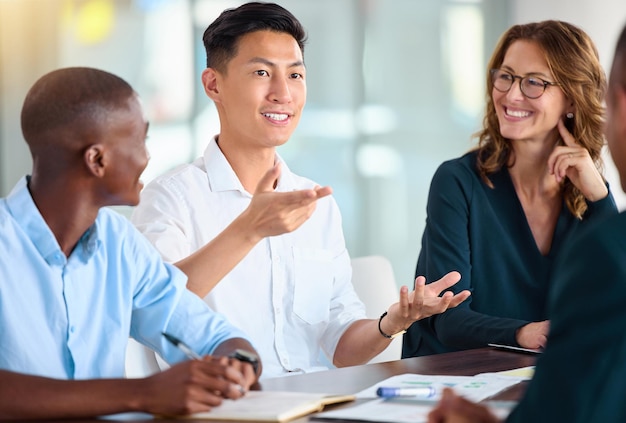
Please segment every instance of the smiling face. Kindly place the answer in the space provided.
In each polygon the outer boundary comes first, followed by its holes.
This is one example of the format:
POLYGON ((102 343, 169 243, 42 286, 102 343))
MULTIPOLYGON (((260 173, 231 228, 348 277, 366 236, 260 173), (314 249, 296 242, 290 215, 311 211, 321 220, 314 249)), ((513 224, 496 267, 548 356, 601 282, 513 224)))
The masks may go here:
MULTIPOLYGON (((520 89, 519 79, 516 79, 508 92, 501 92, 493 88, 492 95, 502 137, 511 140, 533 140, 541 142, 547 141, 552 142, 558 137, 557 123, 572 107, 561 89, 557 86, 548 86, 540 97, 535 99, 530 99, 524 96, 520 89)), ((501 69, 522 77, 530 75, 535 76, 549 82, 556 82, 550 71, 542 50, 535 42, 519 40, 512 43, 505 54, 501 69)))
POLYGON ((273 148, 287 142, 299 122, 306 98, 305 69, 301 50, 294 38, 286 33, 264 30, 249 33, 241 37, 237 44, 237 53, 228 63, 223 73, 211 68, 206 69, 203 74, 203 83, 206 93, 215 103, 219 113, 221 126, 219 140, 245 148, 273 148))
POLYGON ((144 187, 139 178, 149 162, 149 156, 145 144, 148 126, 140 101, 135 95, 127 100, 126 107, 122 107, 110 114, 102 137, 104 145, 103 159, 106 169, 101 186, 101 193, 107 205, 128 205, 133 206, 138 204, 140 191, 144 187))

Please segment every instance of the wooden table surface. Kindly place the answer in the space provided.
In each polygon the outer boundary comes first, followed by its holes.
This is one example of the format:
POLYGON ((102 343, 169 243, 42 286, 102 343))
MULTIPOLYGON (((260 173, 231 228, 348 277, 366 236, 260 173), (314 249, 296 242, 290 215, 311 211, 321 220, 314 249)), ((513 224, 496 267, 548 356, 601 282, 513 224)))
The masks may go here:
MULTIPOLYGON (((498 350, 491 348, 480 349, 413 358, 381 363, 363 365, 306 374, 289 376, 264 380, 260 385, 263 391, 321 392, 331 394, 352 394, 358 392, 392 376, 408 373, 431 375, 452 375, 471 376, 481 373, 502 371, 535 365, 535 355, 498 350)), ((527 384, 522 382, 492 398, 498 400, 516 400, 520 398, 527 384)), ((138 423, 152 420, 149 415, 125 415, 120 417, 125 421, 138 423)), ((166 423, 191 422, 187 419, 166 419, 158 421, 166 423)), ((91 423, 104 421, 93 419, 71 420, 75 423, 91 423)), ((307 417, 292 421, 295 423, 314 421, 307 417)), ((351 403, 341 406, 352 406, 351 403)))
MULTIPOLYGON (((471 376, 482 373, 504 371, 523 367, 534 366, 537 355, 499 350, 491 347, 472 350, 421 357, 410 358, 396 361, 343 368, 322 372, 268 379, 262 383, 262 389, 276 391, 323 392, 334 394, 356 393, 392 376, 408 373, 431 375, 448 375, 471 376)), ((500 400, 519 400, 528 384, 524 382, 515 385, 489 399, 500 400)), ((315 421, 308 417, 304 417, 291 422, 295 423, 305 423, 315 421)), ((357 402, 338 406, 339 407, 352 406, 363 401, 358 399, 357 402)), ((334 423, 341 423, 341 420, 335 420, 334 423)))
MULTIPOLYGON (((323 392, 331 394, 341 394, 358 392, 392 376, 407 373, 411 373, 431 375, 452 375, 471 376, 481 373, 502 371, 535 365, 536 356, 528 354, 498 350, 493 348, 482 348, 473 350, 404 359, 396 361, 349 367, 321 372, 290 376, 264 380, 261 385, 263 390, 310 392, 323 392)), ((524 386, 516 386, 499 395, 496 399, 518 399, 524 386)))

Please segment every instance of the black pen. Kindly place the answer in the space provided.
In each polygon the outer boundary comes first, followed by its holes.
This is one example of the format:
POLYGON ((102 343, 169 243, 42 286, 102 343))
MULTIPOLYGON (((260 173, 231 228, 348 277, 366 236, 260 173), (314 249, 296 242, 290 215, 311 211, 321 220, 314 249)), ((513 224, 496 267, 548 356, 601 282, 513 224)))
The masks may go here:
POLYGON ((167 333, 163 332, 162 331, 162 335, 172 344, 183 352, 189 359, 198 360, 202 360, 202 357, 191 349, 190 347, 183 342, 177 338, 167 333))
MULTIPOLYGON (((189 359, 196 360, 202 360, 202 357, 191 349, 190 347, 183 342, 177 338, 167 333, 163 332, 162 331, 162 335, 171 343, 176 347, 182 351, 189 359)), ((246 391, 242 386, 238 384, 234 384, 235 388, 239 391, 241 395, 245 395, 246 391)))

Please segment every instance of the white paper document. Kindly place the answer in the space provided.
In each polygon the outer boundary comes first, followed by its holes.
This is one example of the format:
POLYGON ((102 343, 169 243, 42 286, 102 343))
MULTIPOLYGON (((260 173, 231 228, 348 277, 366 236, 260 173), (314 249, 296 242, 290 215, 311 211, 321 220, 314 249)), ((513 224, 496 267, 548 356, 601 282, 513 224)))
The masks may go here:
MULTIPOLYGON (((391 423, 427 423, 428 415, 437 402, 417 401, 393 401, 378 399, 353 407, 324 412, 314 415, 314 420, 344 420, 370 422, 391 423)), ((515 406, 517 402, 499 402, 485 402, 484 404, 489 407, 492 413, 501 419, 505 419, 515 406)))
MULTIPOLYGON (((426 422, 428 414, 440 398, 443 387, 450 387, 458 394, 474 402, 482 401, 520 382, 525 378, 502 377, 497 374, 486 374, 478 376, 441 376, 410 374, 404 374, 391 377, 356 394, 357 399, 371 399, 367 402, 353 406, 316 414, 314 418, 327 419, 344 419, 348 420, 403 423, 413 423, 426 422), (379 387, 396 387, 403 388, 429 386, 434 387, 437 393, 433 398, 426 400, 415 397, 400 397, 388 399, 377 398, 376 392, 379 387)), ((492 411, 501 417, 506 416, 514 406, 515 402, 500 402, 496 401, 489 404, 492 411)))
POLYGON ((495 373, 476 376, 444 376, 434 375, 404 374, 391 377, 380 382, 356 394, 357 399, 370 398, 377 398, 376 392, 379 387, 397 387, 404 388, 413 387, 432 386, 436 389, 437 393, 431 400, 438 401, 444 387, 449 387, 454 389, 457 394, 461 395, 470 400, 476 402, 484 400, 517 383, 525 379, 519 378, 501 377, 495 373))

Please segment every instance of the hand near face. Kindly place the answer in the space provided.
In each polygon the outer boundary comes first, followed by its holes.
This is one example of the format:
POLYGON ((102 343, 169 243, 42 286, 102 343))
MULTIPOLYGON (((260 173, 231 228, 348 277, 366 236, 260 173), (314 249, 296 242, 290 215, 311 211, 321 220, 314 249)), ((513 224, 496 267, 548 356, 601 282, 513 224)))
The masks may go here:
POLYGON ((485 406, 471 402, 457 395, 449 388, 445 388, 443 392, 442 398, 435 408, 429 414, 428 423, 498 423, 501 421, 491 413, 485 406))
POLYGON ((440 296, 442 292, 451 287, 459 281, 461 276, 458 272, 454 271, 448 273, 438 281, 425 285, 426 280, 422 275, 415 279, 415 289, 409 293, 406 286, 402 287, 400 293, 400 301, 389 307, 388 315, 389 321, 387 325, 389 332, 385 331, 385 333, 396 333, 407 328, 414 322, 432 315, 441 313, 450 308, 456 307, 470 296, 470 292, 466 290, 455 295, 454 293, 449 291, 440 296))
POLYGON ((608 190, 601 175, 597 169, 587 150, 576 143, 575 139, 572 135, 566 128, 562 118, 558 123, 558 129, 565 145, 556 147, 550 156, 548 162, 548 167, 551 174, 555 175, 558 182, 563 181, 567 176, 572 182, 581 192, 587 200, 592 201, 600 200, 608 195, 608 190))
POLYGON ((280 165, 277 164, 265 174, 259 183, 249 206, 241 215, 248 220, 247 227, 252 229, 259 238, 274 236, 293 231, 302 225, 314 212, 317 200, 332 193, 332 189, 328 187, 317 187, 313 189, 284 192, 274 192, 274 185, 280 174, 280 165))
POLYGON ((142 404, 141 410, 163 416, 184 415, 197 412, 208 411, 212 408, 221 405, 223 398, 236 399, 242 397, 252 383, 249 376, 242 372, 243 363, 238 360, 223 357, 217 358, 208 356, 200 360, 191 360, 180 363, 162 372, 138 381, 146 389, 142 391, 145 395, 145 405, 142 404))

